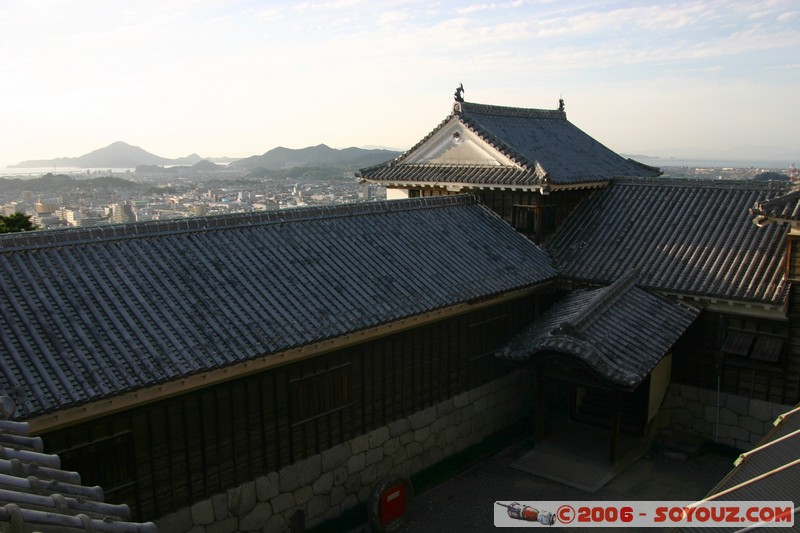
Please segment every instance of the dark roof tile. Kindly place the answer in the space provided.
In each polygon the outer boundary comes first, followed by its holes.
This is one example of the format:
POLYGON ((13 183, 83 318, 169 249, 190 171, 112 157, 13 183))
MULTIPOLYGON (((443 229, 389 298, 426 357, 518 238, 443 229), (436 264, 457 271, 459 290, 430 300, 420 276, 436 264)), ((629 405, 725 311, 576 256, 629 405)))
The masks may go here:
POLYGON ((785 231, 777 225, 758 229, 747 217, 748 208, 759 198, 770 198, 781 194, 785 189, 764 183, 661 179, 645 180, 615 180, 610 187, 597 191, 573 213, 551 243, 549 250, 559 268, 561 276, 569 280, 593 283, 609 283, 630 269, 638 270, 642 287, 689 295, 777 304, 785 302, 788 287, 784 281, 785 231))
POLYGON ((0 389, 16 399, 22 417, 36 415, 195 374, 443 308, 538 284, 556 277, 548 256, 473 197, 462 196, 360 204, 134 224, 126 226, 20 234, 0 239, 0 344, 6 355, 0 361, 0 389))
POLYGON ((360 177, 372 181, 400 184, 417 183, 459 183, 473 185, 522 187, 547 184, 570 185, 585 183, 604 182, 617 177, 654 177, 660 174, 659 170, 620 156, 585 133, 568 121, 564 111, 517 108, 462 102, 455 105, 453 113, 409 151, 392 161, 361 170, 360 177), (459 121, 467 128, 514 162, 518 166, 407 164, 403 161, 435 134, 453 121, 459 121))

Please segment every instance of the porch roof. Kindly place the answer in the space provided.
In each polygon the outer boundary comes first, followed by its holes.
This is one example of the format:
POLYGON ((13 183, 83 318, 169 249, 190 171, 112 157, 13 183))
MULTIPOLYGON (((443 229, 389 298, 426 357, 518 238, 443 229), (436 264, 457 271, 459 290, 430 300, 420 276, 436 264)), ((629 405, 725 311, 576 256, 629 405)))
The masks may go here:
POLYGON ((497 355, 502 358, 520 361, 534 361, 544 353, 554 352, 573 356, 587 365, 601 378, 625 389, 633 389, 642 382, 699 314, 697 309, 685 306, 636 287, 636 273, 630 272, 614 283, 604 288, 574 292, 559 302, 500 350, 497 355))

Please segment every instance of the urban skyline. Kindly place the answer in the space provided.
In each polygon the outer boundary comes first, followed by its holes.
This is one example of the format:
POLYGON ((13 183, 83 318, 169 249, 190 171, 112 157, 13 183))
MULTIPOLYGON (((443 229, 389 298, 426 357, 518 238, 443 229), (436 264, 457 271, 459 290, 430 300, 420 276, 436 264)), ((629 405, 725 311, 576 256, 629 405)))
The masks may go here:
POLYGON ((800 151, 795 132, 800 116, 795 96, 800 85, 800 12, 792 1, 743 2, 728 0, 672 4, 625 1, 605 3, 601 8, 590 2, 523 2, 474 3, 397 1, 370 3, 354 0, 306 3, 200 0, 145 1, 125 8, 95 0, 11 3, 0 7, 0 49, 8 59, 0 93, 8 105, 0 113, 0 167, 26 160, 80 155, 119 139, 171 158, 196 152, 205 157, 247 157, 280 146, 296 148, 324 143, 337 148, 376 145, 405 150, 427 133, 419 125, 437 124, 449 113, 454 87, 463 82, 468 102, 503 102, 520 107, 555 108, 562 97, 570 120, 613 150, 621 153, 681 157, 794 159, 800 151))

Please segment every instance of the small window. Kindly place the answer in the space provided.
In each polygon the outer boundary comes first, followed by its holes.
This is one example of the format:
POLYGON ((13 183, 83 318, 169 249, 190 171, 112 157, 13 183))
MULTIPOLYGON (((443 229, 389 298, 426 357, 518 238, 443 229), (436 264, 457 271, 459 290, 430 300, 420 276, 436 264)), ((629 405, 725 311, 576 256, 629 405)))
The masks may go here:
POLYGON ((729 331, 728 335, 723 345, 722 350, 725 353, 742 357, 747 357, 754 339, 754 335, 738 331, 729 331))
POLYGON ((300 424, 339 410, 350 405, 351 398, 350 389, 350 363, 345 365, 314 373, 291 381, 291 418, 293 424, 300 424))
POLYGON ((751 356, 753 359, 772 363, 776 363, 780 360, 784 345, 784 339, 775 337, 759 336, 756 340, 751 356))

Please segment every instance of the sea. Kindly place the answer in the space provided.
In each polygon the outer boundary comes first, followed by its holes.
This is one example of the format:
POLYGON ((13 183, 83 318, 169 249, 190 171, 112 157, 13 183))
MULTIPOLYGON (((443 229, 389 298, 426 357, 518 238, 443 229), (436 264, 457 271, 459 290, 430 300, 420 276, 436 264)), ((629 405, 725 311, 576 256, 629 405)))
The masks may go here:
POLYGON ((65 174, 79 178, 83 176, 87 178, 111 175, 123 175, 135 172, 135 168, 89 168, 67 167, 46 167, 22 168, 0 167, 0 178, 25 179, 39 178, 48 173, 59 174, 65 174))

